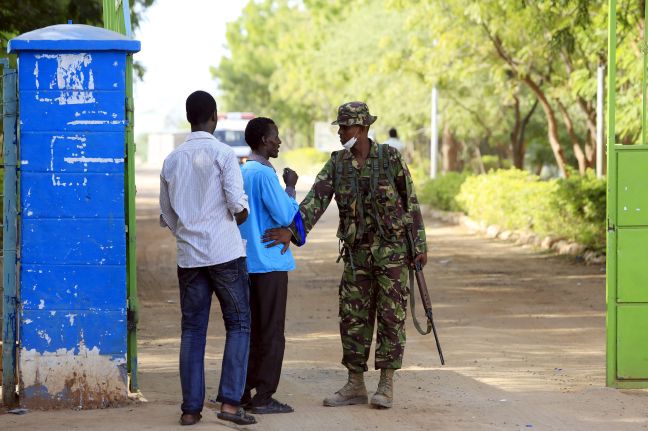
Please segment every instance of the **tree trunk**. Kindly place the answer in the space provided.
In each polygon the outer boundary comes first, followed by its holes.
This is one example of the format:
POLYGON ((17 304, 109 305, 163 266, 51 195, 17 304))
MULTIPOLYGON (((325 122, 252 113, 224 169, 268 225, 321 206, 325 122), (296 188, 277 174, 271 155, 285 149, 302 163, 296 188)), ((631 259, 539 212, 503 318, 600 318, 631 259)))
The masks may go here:
POLYGON ((511 139, 511 153, 514 167, 518 169, 524 169, 525 145, 525 134, 526 128, 538 104, 538 100, 537 97, 528 113, 522 119, 521 117, 519 100, 517 96, 514 96, 515 104, 514 103, 515 117, 515 122, 513 130, 510 135, 511 139))
POLYGON ((565 125, 569 136, 572 143, 573 151, 578 163, 578 167, 580 175, 584 175, 587 167, 587 163, 586 158, 578 138, 575 132, 571 118, 565 107, 559 99, 556 99, 556 102, 562 114, 565 125))
POLYGON ((483 28, 485 29, 495 48, 498 55, 510 66, 512 71, 521 81, 525 83, 536 96, 541 104, 547 118, 548 128, 548 139, 558 166, 560 172, 562 176, 567 177, 566 164, 566 159, 559 140, 558 135, 557 123, 554 111, 541 88, 528 74, 524 75, 520 74, 516 64, 504 48, 501 41, 498 36, 494 35, 485 23, 482 23, 483 28))
POLYGON ((520 158, 520 148, 518 147, 519 141, 519 136, 522 122, 520 112, 520 107, 519 98, 516 96, 514 96, 514 125, 510 135, 510 140, 511 154, 514 167, 518 169, 523 169, 523 154, 520 158))
POLYGON ((565 177, 569 176, 566 169, 567 164, 565 156, 559 140, 557 124, 555 113, 553 109, 542 90, 529 76, 524 76, 523 81, 537 97, 546 115, 548 126, 548 139, 558 166, 560 174, 565 177))
POLYGON ((443 131, 441 151, 442 153, 442 171, 444 174, 451 171, 459 171, 459 163, 458 158, 461 145, 455 138, 451 131, 450 126, 446 124, 443 131))
POLYGON ((590 168, 594 168, 596 164, 596 148, 595 150, 597 129, 596 128, 596 110, 587 102, 582 97, 578 97, 578 104, 582 111, 586 117, 586 121, 589 133, 587 138, 585 141, 585 152, 587 167, 590 168))

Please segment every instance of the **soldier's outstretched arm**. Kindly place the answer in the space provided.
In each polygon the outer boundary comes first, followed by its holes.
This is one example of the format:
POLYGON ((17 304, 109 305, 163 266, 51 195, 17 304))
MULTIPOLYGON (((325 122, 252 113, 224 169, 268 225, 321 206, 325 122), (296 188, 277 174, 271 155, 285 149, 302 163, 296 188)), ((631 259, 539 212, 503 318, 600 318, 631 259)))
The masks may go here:
POLYGON ((415 262, 420 263, 423 267, 427 262, 427 249, 425 229, 419 203, 414 188, 413 180, 405 162, 399 153, 395 154, 399 163, 395 163, 395 183, 403 203, 410 214, 413 222, 412 227, 412 232, 415 248, 415 262))
POLYGON ((331 201, 334 195, 334 182, 333 184, 335 166, 334 159, 337 152, 334 152, 318 174, 310 191, 300 204, 300 210, 306 235, 310 231, 324 213, 331 201))
MULTIPOLYGON (((304 233, 305 237, 325 211, 330 203, 334 194, 333 177, 334 164, 333 159, 335 152, 331 157, 318 174, 314 183, 311 189, 300 205, 300 212, 303 223, 304 233)), ((266 247, 272 247, 279 244, 283 244, 282 255, 287 250, 291 241, 299 245, 303 244, 305 238, 302 238, 299 231, 293 222, 290 226, 278 228, 269 229, 265 231, 262 237, 262 242, 266 243, 266 247)))

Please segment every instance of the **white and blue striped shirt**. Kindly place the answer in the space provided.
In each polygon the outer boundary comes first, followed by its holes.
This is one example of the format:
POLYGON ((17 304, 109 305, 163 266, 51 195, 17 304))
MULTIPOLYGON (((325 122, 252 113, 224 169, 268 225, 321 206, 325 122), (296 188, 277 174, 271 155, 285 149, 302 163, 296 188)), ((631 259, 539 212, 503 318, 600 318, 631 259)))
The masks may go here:
POLYGON ((177 244, 177 265, 184 268, 208 266, 230 261, 245 255, 245 247, 233 215, 249 208, 247 196, 244 191, 241 171, 236 157, 232 149, 207 132, 192 132, 187 137, 185 142, 167 156, 164 162, 160 177, 160 226, 169 228, 176 238, 177 244))

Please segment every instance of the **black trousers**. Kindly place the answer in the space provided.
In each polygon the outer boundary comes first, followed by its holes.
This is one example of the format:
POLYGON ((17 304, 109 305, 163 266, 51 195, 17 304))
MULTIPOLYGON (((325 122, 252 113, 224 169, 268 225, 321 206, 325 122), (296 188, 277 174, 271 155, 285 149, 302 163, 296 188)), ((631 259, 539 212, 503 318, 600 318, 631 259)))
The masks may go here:
POLYGON ((285 338, 284 334, 287 296, 288 275, 286 271, 274 271, 276 272, 250 274, 250 293, 251 325, 250 350, 245 391, 242 401, 244 403, 250 400, 252 390, 256 388, 256 393, 249 403, 253 406, 261 406, 267 404, 272 396, 276 391, 279 383, 285 347, 285 338))

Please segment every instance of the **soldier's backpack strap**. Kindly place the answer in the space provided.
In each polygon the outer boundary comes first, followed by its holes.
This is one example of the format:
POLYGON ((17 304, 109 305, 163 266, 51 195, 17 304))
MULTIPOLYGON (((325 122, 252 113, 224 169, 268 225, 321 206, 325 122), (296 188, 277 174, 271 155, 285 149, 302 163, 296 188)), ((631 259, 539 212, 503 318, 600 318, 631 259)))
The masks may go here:
POLYGON ((405 209, 409 211, 408 205, 408 201, 407 196, 409 196, 411 191, 409 189, 409 182, 405 181, 406 190, 400 190, 396 184, 394 175, 391 169, 391 158, 389 157, 388 144, 381 145, 385 147, 384 151, 385 155, 383 159, 382 166, 390 183, 393 188, 400 196, 405 209))
POLYGON ((342 163, 343 159, 343 151, 336 151, 331 155, 334 160, 334 173, 333 184, 334 190, 337 190, 338 184, 340 184, 341 179, 343 174, 343 167, 342 163))
MULTIPOLYGON (((336 152, 331 156, 335 159, 334 166, 334 182, 333 184, 336 196, 339 196, 338 192, 340 185, 342 182, 342 177, 346 175, 350 189, 351 187, 350 194, 355 201, 355 203, 347 202, 348 206, 354 208, 356 213, 355 219, 362 220, 356 231, 356 238, 360 238, 364 233, 364 209, 362 205, 357 203, 361 201, 361 197, 358 196, 359 190, 358 177, 355 169, 350 161, 346 162, 344 157, 345 153, 344 149, 336 152)), ((346 217, 351 217, 348 213, 346 217)))
POLYGON ((389 149, 389 144, 378 144, 378 163, 374 167, 372 179, 375 183, 373 185, 375 190, 377 189, 377 185, 378 179, 380 173, 387 177, 387 178, 394 190, 397 190, 395 184, 395 180, 391 167, 389 149))

